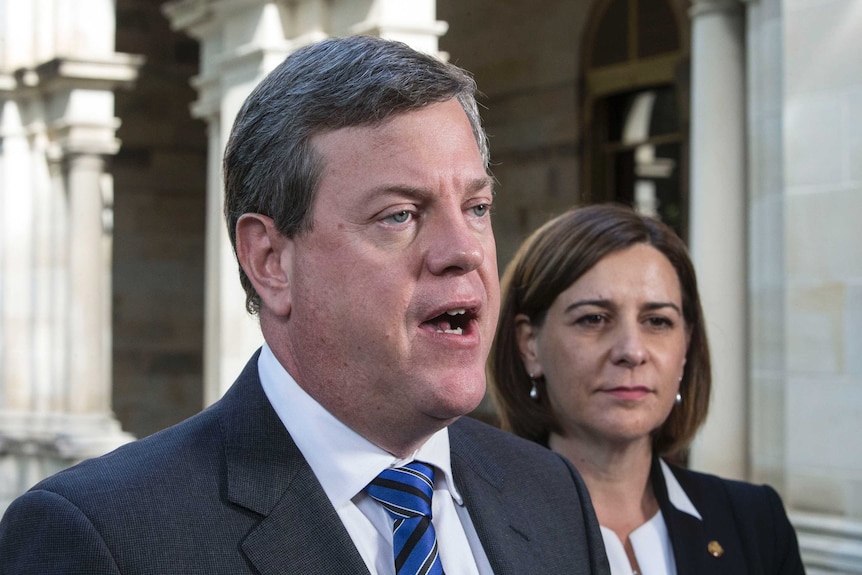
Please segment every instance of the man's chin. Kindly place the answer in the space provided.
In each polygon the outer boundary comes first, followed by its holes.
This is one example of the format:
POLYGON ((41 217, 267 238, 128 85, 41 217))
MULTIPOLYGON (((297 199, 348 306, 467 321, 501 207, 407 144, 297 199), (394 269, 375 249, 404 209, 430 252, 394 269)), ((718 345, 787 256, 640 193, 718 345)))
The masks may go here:
POLYGON ((428 411, 438 419, 450 423, 465 415, 468 415, 478 408, 485 396, 485 386, 483 382, 472 390, 463 389, 457 394, 439 398, 436 402, 436 408, 428 411))

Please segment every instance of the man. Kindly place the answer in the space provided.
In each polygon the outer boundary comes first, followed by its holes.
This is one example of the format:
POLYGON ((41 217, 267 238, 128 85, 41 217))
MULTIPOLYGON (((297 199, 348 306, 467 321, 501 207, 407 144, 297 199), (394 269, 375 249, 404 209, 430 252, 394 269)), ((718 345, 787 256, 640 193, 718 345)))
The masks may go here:
POLYGON ((223 399, 188 421, 49 478, 13 503, 0 525, 0 572, 5 573, 261 573, 316 574, 401 573, 496 574, 608 572, 602 542, 585 487, 573 468, 551 452, 462 416, 477 407, 485 391, 485 362, 498 315, 499 291, 490 210, 493 195, 486 140, 474 101, 474 81, 461 70, 399 44, 367 36, 327 40, 295 52, 254 90, 237 116, 225 155, 226 217, 250 311, 258 314, 265 342, 223 399))

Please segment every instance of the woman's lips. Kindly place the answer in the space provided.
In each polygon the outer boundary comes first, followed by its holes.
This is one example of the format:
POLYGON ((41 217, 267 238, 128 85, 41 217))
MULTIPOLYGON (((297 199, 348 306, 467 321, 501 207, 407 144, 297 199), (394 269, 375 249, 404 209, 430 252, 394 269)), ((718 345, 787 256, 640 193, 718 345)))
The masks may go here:
POLYGON ((607 394, 620 399, 631 401, 640 399, 650 394, 650 390, 644 387, 618 387, 604 390, 603 391, 607 394))

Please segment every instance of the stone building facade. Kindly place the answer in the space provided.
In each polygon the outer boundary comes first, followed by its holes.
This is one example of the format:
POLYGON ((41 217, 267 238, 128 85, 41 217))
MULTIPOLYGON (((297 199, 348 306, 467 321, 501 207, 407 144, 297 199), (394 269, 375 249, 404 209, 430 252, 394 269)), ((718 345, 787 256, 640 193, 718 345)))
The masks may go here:
MULTIPOLYGON (((688 458, 693 468, 770 484, 780 491, 796 525, 809 572, 862 573, 862 330, 862 96, 862 3, 849 0, 175 0, 0 0, 0 503, 0 507, 45 474, 181 420, 221 395, 261 340, 256 323, 245 314, 234 262, 221 219, 220 155, 233 117, 250 88, 293 49, 323 37, 360 33, 398 39, 459 64, 476 75, 499 188, 494 217, 501 267, 530 230, 575 203, 610 199, 630 202, 671 222, 689 244, 701 282, 715 364, 713 409, 688 458)), ((494 418, 488 405, 479 416, 494 418)))

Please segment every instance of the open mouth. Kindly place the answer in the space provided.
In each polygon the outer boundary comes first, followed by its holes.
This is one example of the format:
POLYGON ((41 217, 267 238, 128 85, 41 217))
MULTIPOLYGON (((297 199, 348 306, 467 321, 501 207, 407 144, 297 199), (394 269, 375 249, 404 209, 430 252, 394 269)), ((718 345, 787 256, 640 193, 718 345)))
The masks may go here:
POLYGON ((423 323, 432 327, 436 333, 444 333, 458 335, 462 335, 468 328, 475 316, 475 311, 464 308, 458 308, 449 310, 423 323))

